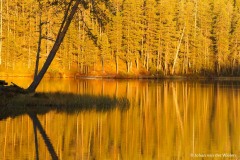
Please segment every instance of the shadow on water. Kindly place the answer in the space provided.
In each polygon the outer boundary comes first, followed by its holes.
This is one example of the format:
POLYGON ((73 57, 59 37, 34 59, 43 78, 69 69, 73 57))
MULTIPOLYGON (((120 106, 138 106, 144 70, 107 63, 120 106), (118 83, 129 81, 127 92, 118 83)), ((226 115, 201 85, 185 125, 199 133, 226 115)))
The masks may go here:
POLYGON ((88 95, 78 95, 70 93, 61 93, 57 92, 55 93, 37 93, 33 95, 19 95, 15 97, 7 98, 4 99, 0 97, 1 98, 0 105, 0 121, 9 117, 14 117, 26 114, 45 114, 51 111, 62 112, 69 114, 74 114, 83 111, 89 111, 94 110, 100 112, 104 112, 112 110, 117 108, 123 111, 129 109, 130 103, 128 99, 123 97, 121 98, 106 96, 98 95, 100 96, 88 95))

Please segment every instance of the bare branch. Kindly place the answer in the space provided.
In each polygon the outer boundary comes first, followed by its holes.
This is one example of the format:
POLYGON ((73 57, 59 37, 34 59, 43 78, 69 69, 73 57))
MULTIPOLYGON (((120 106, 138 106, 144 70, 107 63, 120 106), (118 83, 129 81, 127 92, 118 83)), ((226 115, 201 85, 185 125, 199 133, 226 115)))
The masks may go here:
POLYGON ((55 42, 55 40, 53 38, 45 36, 42 36, 41 39, 49 40, 53 42, 55 42))

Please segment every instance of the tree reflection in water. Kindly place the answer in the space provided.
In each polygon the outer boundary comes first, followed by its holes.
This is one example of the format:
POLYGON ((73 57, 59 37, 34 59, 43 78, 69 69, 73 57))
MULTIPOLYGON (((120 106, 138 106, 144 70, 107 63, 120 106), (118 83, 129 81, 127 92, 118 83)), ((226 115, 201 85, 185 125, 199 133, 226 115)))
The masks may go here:
MULTIPOLYGON (((0 120, 7 119, 10 117, 14 117, 27 114, 30 118, 33 124, 34 137, 35 147, 36 157, 35 155, 36 160, 39 160, 39 146, 37 132, 39 132, 51 156, 51 159, 58 160, 59 158, 50 140, 50 139, 41 123, 38 118, 36 114, 45 114, 52 111, 56 111, 60 113, 62 112, 66 114, 73 114, 86 111, 90 111, 105 112, 118 108, 121 110, 125 110, 129 108, 129 101, 125 98, 118 98, 114 97, 112 98, 108 96, 101 96, 81 95, 77 95, 67 94, 55 93, 58 95, 52 94, 56 97, 64 99, 64 96, 68 97, 74 99, 72 100, 85 101, 82 103, 71 103, 75 106, 68 106, 70 102, 66 102, 66 105, 61 106, 57 105, 55 106, 51 105, 48 107, 44 102, 42 107, 40 103, 36 106, 29 106, 29 104, 22 106, 18 106, 11 102, 11 106, 2 106, 0 103, 0 120)), ((5 145, 7 141, 7 128, 8 124, 6 124, 6 128, 5 145)), ((6 144, 4 147, 4 159, 6 158, 5 156, 6 148, 6 144)), ((19 102, 19 100, 16 101, 19 102)))
POLYGON ((36 154, 36 158, 37 160, 39 159, 38 144, 37 135, 36 128, 37 128, 41 135, 44 141, 51 156, 53 160, 58 160, 58 157, 50 140, 47 135, 38 118, 36 114, 29 114, 29 116, 31 119, 33 123, 34 128, 35 140, 36 154))
MULTIPOLYGON (((193 159, 190 154, 211 153, 221 153, 234 154, 238 157, 240 141, 240 130, 239 126, 240 116, 240 82, 216 82, 162 81, 95 81, 78 80, 66 87, 75 94, 109 95, 117 97, 121 96, 125 96, 130 100, 131 107, 123 112, 121 107, 114 107, 106 112, 98 112, 96 109, 82 110, 71 112, 56 110, 44 112, 32 112, 36 113, 38 118, 51 141, 57 155, 59 159, 94 159, 98 160, 105 159, 193 159)), ((12 119, 7 116, 7 120, 0 121, 0 149, 1 155, 5 155, 5 159, 27 159, 31 160, 35 158, 34 133, 32 127, 32 121, 27 114, 31 112, 25 112, 25 116, 12 119)), ((52 159, 40 133, 37 127, 38 139, 39 159, 52 159)), ((0 108, 0 119, 6 113, 0 108)), ((54 83, 65 87, 62 83, 54 83)), ((13 114, 10 116, 17 116, 13 114)))
MULTIPOLYGON (((34 136, 35 146, 36 156, 36 160, 39 160, 39 152, 38 145, 37 132, 37 128, 35 122, 34 124, 34 120, 33 122, 34 136)), ((36 115, 35 114, 35 116, 36 116, 36 115)))

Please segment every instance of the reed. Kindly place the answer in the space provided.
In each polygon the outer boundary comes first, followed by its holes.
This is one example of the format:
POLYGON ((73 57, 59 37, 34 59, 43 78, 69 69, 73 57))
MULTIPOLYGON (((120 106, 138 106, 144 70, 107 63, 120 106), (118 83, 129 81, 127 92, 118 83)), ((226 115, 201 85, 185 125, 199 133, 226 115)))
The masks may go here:
POLYGON ((38 114, 42 114, 46 113, 50 111, 63 112, 70 114, 73 113, 77 113, 83 111, 93 110, 102 112, 111 110, 117 108, 121 110, 125 110, 128 109, 130 104, 128 99, 123 97, 121 98, 100 95, 96 96, 92 95, 80 95, 69 93, 64 93, 56 92, 54 93, 45 93, 25 94, 21 94, 10 98, 6 97, 0 97, 0 119, 4 119, 8 117, 14 117, 19 115, 33 113, 38 114))

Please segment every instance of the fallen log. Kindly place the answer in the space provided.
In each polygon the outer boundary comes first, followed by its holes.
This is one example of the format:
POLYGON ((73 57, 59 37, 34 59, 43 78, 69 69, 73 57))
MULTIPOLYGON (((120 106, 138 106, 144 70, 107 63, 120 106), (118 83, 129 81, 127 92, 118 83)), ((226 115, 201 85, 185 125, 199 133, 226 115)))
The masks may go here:
MULTIPOLYGON (((26 94, 27 92, 24 88, 20 87, 14 83, 12 82, 11 81, 12 85, 8 86, 7 86, 5 82, 4 85, 0 85, 0 97, 4 96, 5 97, 14 97, 15 95, 22 94, 26 94)), ((4 82, 6 81, 1 81, 4 82)))
POLYGON ((15 88, 17 92, 18 91, 20 93, 26 93, 26 90, 23 88, 19 86, 12 82, 11 83, 12 85, 11 86, 15 88))
POLYGON ((3 80, 2 80, 0 80, 0 86, 4 86, 9 84, 5 81, 3 80))

